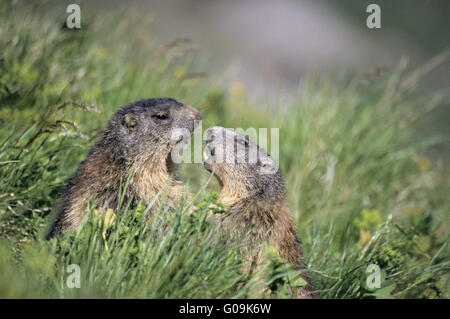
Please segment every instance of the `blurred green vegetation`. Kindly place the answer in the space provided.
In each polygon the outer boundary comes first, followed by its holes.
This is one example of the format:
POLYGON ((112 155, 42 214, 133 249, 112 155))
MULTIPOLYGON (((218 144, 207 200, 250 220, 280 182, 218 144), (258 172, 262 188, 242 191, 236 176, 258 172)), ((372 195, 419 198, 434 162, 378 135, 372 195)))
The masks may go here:
POLYGON ((281 98, 277 106, 269 107, 248 99, 243 84, 216 85, 199 70, 194 70, 195 51, 188 39, 179 39, 165 44, 154 41, 151 19, 134 8, 110 10, 94 17, 85 17, 81 30, 67 30, 61 27, 65 19, 65 7, 41 2, 20 6, 4 0, 0 5, 0 229, 0 296, 6 298, 120 297, 125 298, 196 298, 249 297, 256 286, 268 284, 275 289, 275 297, 287 297, 279 274, 285 269, 276 259, 271 263, 273 276, 262 281, 253 280, 240 272, 241 263, 235 247, 215 238, 205 217, 210 207, 221 207, 212 191, 219 191, 217 182, 206 183, 210 175, 198 164, 184 165, 181 172, 192 194, 196 194, 197 214, 186 215, 189 204, 185 203, 173 216, 159 222, 143 223, 142 216, 149 207, 142 206, 126 212, 107 225, 97 220, 102 212, 97 212, 79 232, 48 241, 41 239, 52 211, 57 211, 59 194, 66 180, 84 158, 110 116, 122 105, 143 98, 168 95, 198 108, 204 114, 203 129, 214 124, 229 127, 280 127, 280 163, 287 184, 289 201, 303 241, 306 258, 321 296, 325 298, 449 298, 449 231, 448 174, 442 161, 429 159, 425 154, 430 147, 448 142, 448 136, 435 134, 414 139, 414 128, 421 118, 441 105, 442 95, 420 92, 419 79, 448 58, 444 55, 438 56, 416 71, 408 74, 403 63, 386 76, 353 75, 349 81, 313 77, 287 103, 281 98), (377 263, 383 272, 382 289, 369 290, 365 285, 367 265, 377 263), (66 267, 73 263, 81 265, 81 290, 65 287, 66 267))

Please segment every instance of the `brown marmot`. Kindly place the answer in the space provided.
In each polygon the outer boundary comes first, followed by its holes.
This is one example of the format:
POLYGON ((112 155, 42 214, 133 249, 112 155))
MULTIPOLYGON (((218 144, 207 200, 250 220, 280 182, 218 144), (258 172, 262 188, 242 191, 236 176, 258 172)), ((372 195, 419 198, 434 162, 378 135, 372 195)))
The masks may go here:
MULTIPOLYGON (((182 103, 172 98, 151 98, 137 101, 121 107, 109 120, 107 127, 99 141, 93 146, 86 159, 79 166, 74 176, 70 178, 63 194, 63 207, 47 237, 50 238, 58 234, 61 230, 74 231, 80 227, 87 208, 88 200, 94 198, 99 205, 103 205, 103 209, 117 207, 120 194, 128 178, 130 179, 123 201, 125 205, 129 200, 136 205, 139 201, 150 202, 165 186, 165 205, 173 205, 180 200, 183 194, 183 188, 178 178, 171 178, 175 172, 176 166, 172 161, 171 150, 182 142, 183 136, 179 134, 180 130, 186 132, 188 136, 193 132, 196 121, 201 119, 201 114, 193 107, 182 103)), ((153 207, 159 206, 157 201, 153 207)))
MULTIPOLYGON (((212 127, 207 130, 204 167, 216 176, 221 186, 220 200, 226 207, 226 213, 214 215, 213 219, 231 238, 241 238, 245 247, 246 260, 247 268, 250 264, 259 269, 263 262, 264 244, 275 247, 279 256, 291 264, 297 270, 305 269, 300 241, 297 235, 296 225, 287 203, 284 181, 278 165, 265 150, 254 143, 247 137, 221 127, 212 127), (251 244, 256 244, 250 249, 251 244)), ((308 283, 304 287, 290 288, 291 296, 297 298, 318 298, 310 276, 307 272, 302 272, 302 278, 308 283)))

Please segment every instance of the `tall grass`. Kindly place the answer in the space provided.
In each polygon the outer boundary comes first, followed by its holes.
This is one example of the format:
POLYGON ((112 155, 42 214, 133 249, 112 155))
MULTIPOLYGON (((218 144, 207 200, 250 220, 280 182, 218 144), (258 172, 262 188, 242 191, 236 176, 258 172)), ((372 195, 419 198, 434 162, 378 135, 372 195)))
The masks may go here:
MULTIPOLYGON (((426 71, 438 65, 447 57, 437 56, 421 69, 410 72, 403 61, 386 76, 372 77, 357 73, 348 80, 312 77, 289 101, 266 107, 223 85, 212 85, 195 62, 195 47, 187 38, 159 44, 152 35, 152 19, 134 9, 108 11, 94 17, 85 16, 82 29, 74 31, 62 28, 64 8, 51 2, 20 6, 11 2, 2 2, 0 6, 0 237, 0 297, 26 297, 191 298, 250 297, 255 287, 268 283, 253 280, 241 272, 241 262, 235 247, 216 238, 205 218, 212 198, 206 194, 219 188, 215 182, 206 185, 209 176, 199 164, 184 165, 182 173, 191 193, 201 193, 195 201, 200 210, 194 215, 185 214, 189 205, 185 202, 175 214, 168 216, 160 209, 161 221, 152 223, 142 220, 148 205, 127 210, 110 225, 106 225, 102 214, 90 209, 90 218, 79 232, 49 241, 42 240, 50 215, 58 210, 60 191, 101 131, 110 115, 122 105, 141 98, 157 96, 171 96, 197 107, 204 115, 204 125, 221 125, 227 127, 280 127, 280 162, 287 184, 289 202, 298 225, 308 263, 323 298, 449 298, 448 176, 443 163, 427 158, 428 147, 448 141, 448 136, 434 135, 416 139, 413 134, 418 122, 439 105, 447 92, 424 93, 420 89, 419 80, 426 71), (382 289, 371 289, 366 286, 367 268, 372 263, 382 267, 382 289), (69 289, 66 284, 70 263, 81 266, 81 289, 69 289)), ((272 297, 286 297, 281 288, 272 297)), ((279 280, 275 268, 269 281, 279 280)))

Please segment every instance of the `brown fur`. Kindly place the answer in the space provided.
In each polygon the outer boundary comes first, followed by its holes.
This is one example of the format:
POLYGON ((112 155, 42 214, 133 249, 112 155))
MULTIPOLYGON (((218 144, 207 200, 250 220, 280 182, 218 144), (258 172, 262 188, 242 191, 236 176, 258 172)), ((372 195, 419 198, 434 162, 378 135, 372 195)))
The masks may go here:
MULTIPOLYGON (((69 181, 64 192, 62 209, 48 236, 56 236, 61 230, 74 231, 81 226, 90 199, 94 199, 102 208, 116 208, 119 200, 119 191, 122 191, 129 176, 130 181, 125 194, 124 202, 131 201, 132 205, 136 205, 139 201, 150 202, 160 191, 165 189, 165 205, 169 208, 173 207, 183 196, 183 187, 180 181, 174 178, 175 166, 171 161, 170 152, 180 139, 171 135, 174 129, 183 128, 191 133, 194 129, 194 121, 201 119, 200 113, 192 107, 183 104, 171 98, 158 98, 138 101, 122 107, 110 120, 102 137, 93 147, 86 160, 82 162, 74 175, 69 181), (163 116, 167 118, 161 119, 157 116, 163 116)), ((158 207, 159 202, 157 201, 153 207, 158 207)))
MULTIPOLYGON (((299 270, 306 268, 301 247, 301 243, 297 235, 296 225, 287 203, 283 178, 277 165, 264 150, 260 148, 246 137, 220 127, 213 127, 208 130, 208 135, 215 135, 214 139, 208 138, 207 143, 208 148, 214 150, 212 156, 205 160, 204 164, 207 169, 215 174, 222 186, 220 199, 227 209, 225 215, 219 215, 216 219, 220 228, 226 231, 230 238, 241 238, 245 247, 246 263, 247 269, 253 264, 255 273, 260 270, 264 262, 264 244, 275 247, 279 256, 294 266, 294 269, 299 270), (230 163, 217 161, 217 157, 227 158, 231 152, 236 152, 237 147, 225 148, 226 143, 245 142, 247 153, 244 154, 245 162, 239 162, 239 155, 234 155, 235 161, 230 163), (249 160, 248 150, 253 147, 258 149, 258 160, 252 164, 249 160), (273 172, 269 174, 262 174, 261 167, 273 168, 273 172)), ((291 296, 295 298, 318 298, 309 273, 303 272, 302 277, 307 282, 307 286, 290 289, 291 296)))

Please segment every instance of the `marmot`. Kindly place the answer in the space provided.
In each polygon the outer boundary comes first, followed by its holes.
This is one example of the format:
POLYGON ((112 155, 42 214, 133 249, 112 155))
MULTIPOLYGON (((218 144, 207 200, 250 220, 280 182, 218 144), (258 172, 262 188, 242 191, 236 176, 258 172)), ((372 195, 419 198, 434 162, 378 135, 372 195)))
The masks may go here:
MULTIPOLYGON (((206 148, 210 153, 209 158, 205 150, 204 159, 204 167, 216 176, 221 187, 220 200, 226 207, 226 213, 214 215, 213 221, 217 222, 220 228, 224 230, 233 238, 240 238, 245 246, 246 261, 247 267, 251 264, 257 268, 263 264, 264 244, 275 247, 279 256, 291 264, 297 270, 306 268, 302 254, 301 243, 297 235, 296 225, 287 203, 284 181, 278 165, 265 150, 254 143, 247 137, 221 127, 212 127, 207 130, 206 143, 206 148), (253 242, 255 248, 249 248, 253 242)), ((297 298, 318 298, 310 276, 307 272, 303 272, 302 277, 307 282, 307 286, 290 289, 291 296, 297 298)))
MULTIPOLYGON (((63 194, 62 209, 47 237, 51 238, 63 230, 74 231, 80 227, 87 207, 88 200, 93 198, 105 209, 109 207, 115 209, 118 203, 121 188, 123 192, 126 181, 130 178, 123 202, 130 200, 135 204, 142 200, 149 203, 161 189, 167 186, 164 204, 173 205, 180 200, 183 194, 183 188, 180 181, 175 177, 169 186, 170 180, 175 172, 176 166, 171 159, 171 150, 182 141, 183 137, 179 132, 184 130, 186 136, 193 132, 196 121, 202 118, 201 114, 193 107, 182 103, 172 98, 151 98, 137 101, 121 107, 111 118, 99 141, 91 149, 86 159, 79 166, 75 174, 69 180, 63 194)), ((159 206, 157 201, 153 207, 159 206)))

